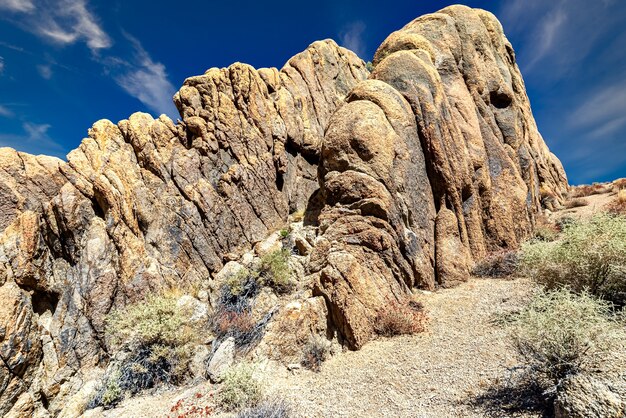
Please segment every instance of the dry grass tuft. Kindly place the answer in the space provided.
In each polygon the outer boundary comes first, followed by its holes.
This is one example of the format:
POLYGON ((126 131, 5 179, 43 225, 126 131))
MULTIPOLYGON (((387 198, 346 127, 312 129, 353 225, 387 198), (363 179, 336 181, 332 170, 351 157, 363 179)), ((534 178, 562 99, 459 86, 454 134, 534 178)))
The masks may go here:
POLYGON ((400 335, 409 335, 423 332, 425 328, 426 316, 422 305, 414 300, 408 298, 402 301, 393 301, 379 311, 374 321, 374 328, 376 333, 381 336, 390 337, 400 335))
POLYGON ((607 207, 608 211, 613 214, 618 215, 626 215, 626 188, 618 191, 614 199, 607 207))
POLYGON ((565 202, 564 206, 569 209, 586 206, 589 204, 588 201, 581 197, 577 198, 574 198, 569 200, 565 202))

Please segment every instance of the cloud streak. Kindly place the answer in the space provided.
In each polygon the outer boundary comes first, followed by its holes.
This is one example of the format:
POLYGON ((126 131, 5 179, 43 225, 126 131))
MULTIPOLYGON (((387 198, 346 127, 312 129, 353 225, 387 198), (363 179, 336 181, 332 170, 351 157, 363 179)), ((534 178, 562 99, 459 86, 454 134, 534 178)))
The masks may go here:
POLYGON ((174 118, 178 113, 173 104, 172 97, 176 90, 173 84, 169 81, 165 65, 154 61, 138 40, 129 34, 124 34, 133 48, 133 56, 130 63, 116 57, 109 57, 106 61, 110 71, 114 74, 114 80, 128 94, 136 98, 151 110, 160 114, 165 114, 174 118))
POLYGON ((6 117, 8 118, 13 116, 13 112, 5 106, 1 105, 0 106, 0 116, 6 117))
POLYGON ((97 19, 88 9, 86 0, 59 0, 55 1, 47 0, 0 0, 0 7, 17 13, 17 22, 25 30, 31 32, 52 43, 63 45, 73 44, 80 41, 84 42, 94 53, 102 49, 109 48, 112 44, 112 39, 101 27, 97 19))
POLYGON ((0 0, 0 9, 8 10, 14 12, 28 12, 32 11, 36 8, 31 0, 0 0))
POLYGON ((63 158, 64 156, 63 147, 51 138, 48 132, 52 126, 48 124, 40 124, 29 122, 22 123, 23 134, 0 134, 0 147, 6 146, 14 148, 21 151, 36 154, 54 155, 63 158))
POLYGON ((349 24, 340 32, 339 36, 340 44, 344 47, 356 53, 359 57, 363 58, 366 53, 366 46, 363 37, 366 27, 365 23, 361 21, 357 21, 349 24))

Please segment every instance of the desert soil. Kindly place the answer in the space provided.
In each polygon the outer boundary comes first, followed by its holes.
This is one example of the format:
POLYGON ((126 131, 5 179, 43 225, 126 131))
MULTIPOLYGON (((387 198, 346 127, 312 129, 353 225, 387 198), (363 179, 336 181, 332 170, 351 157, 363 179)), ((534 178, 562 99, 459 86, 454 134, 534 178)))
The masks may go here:
MULTIPOLYGON (((288 399, 297 409, 300 417, 481 417, 494 415, 478 401, 489 389, 500 386, 510 375, 509 369, 519 364, 504 328, 495 321, 501 314, 519 308, 532 292, 533 285, 526 279, 473 279, 455 288, 420 294, 419 298, 426 308, 429 318, 427 331, 417 335, 378 340, 370 343, 357 352, 347 351, 336 355, 323 364, 321 371, 317 373, 306 370, 289 371, 274 364, 263 365, 265 385, 269 394, 288 399)), ((203 405, 213 387, 206 383, 201 385, 173 392, 150 396, 143 396, 129 400, 116 409, 105 413, 105 417, 176 417, 171 408, 180 399, 192 400, 196 396, 204 395, 196 404, 203 405)), ((514 416, 539 416, 526 412, 514 416)))

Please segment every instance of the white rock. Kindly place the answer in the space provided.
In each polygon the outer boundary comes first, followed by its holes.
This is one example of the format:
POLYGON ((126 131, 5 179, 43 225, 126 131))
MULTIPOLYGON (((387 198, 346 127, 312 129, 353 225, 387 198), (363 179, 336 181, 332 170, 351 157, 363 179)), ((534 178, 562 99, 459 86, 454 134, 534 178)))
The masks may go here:
POLYGON ((234 364, 235 346, 235 338, 231 337, 222 342, 211 358, 207 371, 209 377, 213 382, 217 382, 221 381, 221 377, 226 370, 234 364))

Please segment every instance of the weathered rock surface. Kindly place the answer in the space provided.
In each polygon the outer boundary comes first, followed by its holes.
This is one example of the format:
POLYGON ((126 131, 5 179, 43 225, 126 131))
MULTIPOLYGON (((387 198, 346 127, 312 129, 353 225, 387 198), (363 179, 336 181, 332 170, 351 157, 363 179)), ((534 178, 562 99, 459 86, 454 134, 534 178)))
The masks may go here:
POLYGON ((420 17, 388 37, 378 49, 374 59, 375 68, 369 79, 357 85, 331 119, 323 144, 319 171, 321 186, 315 217, 308 220, 319 225, 321 238, 311 257, 313 270, 319 271, 318 293, 327 299, 333 320, 350 346, 358 348, 372 336, 371 318, 391 300, 400 299, 413 285, 431 289, 436 285, 450 286, 467 279, 472 263, 495 249, 516 247, 531 231, 535 216, 541 209, 540 188, 560 197, 567 188, 567 180, 559 161, 548 150, 537 130, 513 50, 496 18, 491 13, 462 6, 451 6, 437 13, 420 17))
POLYGON ((72 376, 80 376, 82 371, 106 362, 109 355, 103 337, 105 315, 113 308, 144 297, 147 293, 170 287, 212 289, 212 277, 227 261, 235 259, 283 225, 290 212, 304 209, 312 192, 318 187, 316 169, 323 135, 331 115, 353 86, 368 76, 363 60, 329 40, 313 43, 308 49, 292 58, 283 69, 255 69, 239 62, 225 69, 209 69, 204 75, 189 78, 174 99, 183 120, 176 124, 163 115, 158 120, 140 112, 117 124, 104 120, 95 123, 80 147, 69 154, 66 163, 51 157, 36 157, 0 148, 0 282, 3 301, 1 345, 4 363, 0 366, 0 415, 6 414, 21 394, 30 389, 32 396, 21 399, 20 408, 46 410, 55 416, 64 406, 53 399, 64 397, 72 376))
POLYGON ((214 301, 219 270, 242 268, 237 260, 286 224, 289 214, 303 210, 307 232, 294 241, 309 265, 299 276, 313 277, 314 291, 299 308, 275 316, 286 323, 298 323, 309 331, 295 337, 299 344, 311 333, 337 331, 350 348, 358 348, 372 337, 374 314, 392 300, 404 297, 414 287, 450 286, 465 279, 473 262, 495 248, 514 247, 528 234, 540 209, 540 187, 559 198, 568 186, 564 172, 537 131, 513 51, 496 19, 487 12, 457 6, 417 19, 389 37, 377 51, 371 76, 358 56, 330 41, 315 42, 281 69, 256 69, 240 63, 187 79, 174 98, 182 119, 178 122, 138 113, 118 123, 97 121, 82 144, 63 161, 0 149, 0 338, 0 415, 30 411, 59 415, 66 399, 78 393, 86 371, 106 364, 111 354, 103 338, 106 314, 115 308, 164 288, 203 289, 203 300, 214 301))

